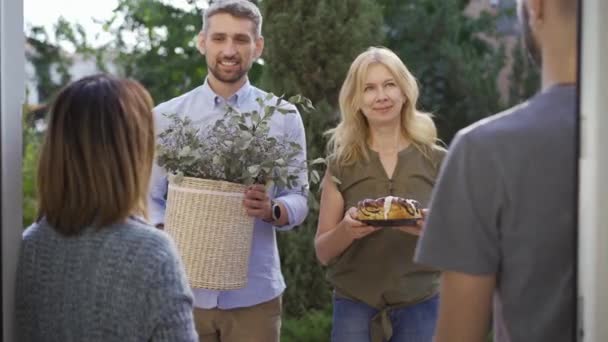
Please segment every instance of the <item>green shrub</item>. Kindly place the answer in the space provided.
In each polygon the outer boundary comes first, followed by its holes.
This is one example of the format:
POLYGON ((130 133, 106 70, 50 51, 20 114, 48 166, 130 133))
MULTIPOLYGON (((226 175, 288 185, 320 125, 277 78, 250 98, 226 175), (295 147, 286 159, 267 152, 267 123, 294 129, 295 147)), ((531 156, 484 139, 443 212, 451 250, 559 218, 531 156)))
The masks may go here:
POLYGON ((23 134, 23 160, 22 164, 23 198, 23 226, 26 227, 30 225, 36 218, 37 205, 36 198, 36 173, 38 157, 41 140, 41 135, 33 128, 25 126, 23 134))
POLYGON ((331 305, 322 310, 312 310, 308 312, 299 319, 293 318, 288 318, 283 320, 281 336, 281 342, 325 342, 330 340, 332 317, 331 305))

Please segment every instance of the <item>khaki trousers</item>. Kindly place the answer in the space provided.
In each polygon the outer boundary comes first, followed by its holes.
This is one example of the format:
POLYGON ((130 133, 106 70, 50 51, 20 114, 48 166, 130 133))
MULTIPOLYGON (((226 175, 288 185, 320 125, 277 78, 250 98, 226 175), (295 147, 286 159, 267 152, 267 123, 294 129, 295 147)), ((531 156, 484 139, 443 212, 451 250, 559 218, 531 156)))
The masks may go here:
POLYGON ((280 342, 281 314, 281 296, 269 301, 250 307, 232 309, 224 310, 215 308, 213 309, 206 309, 194 308, 194 319, 200 342, 280 342))

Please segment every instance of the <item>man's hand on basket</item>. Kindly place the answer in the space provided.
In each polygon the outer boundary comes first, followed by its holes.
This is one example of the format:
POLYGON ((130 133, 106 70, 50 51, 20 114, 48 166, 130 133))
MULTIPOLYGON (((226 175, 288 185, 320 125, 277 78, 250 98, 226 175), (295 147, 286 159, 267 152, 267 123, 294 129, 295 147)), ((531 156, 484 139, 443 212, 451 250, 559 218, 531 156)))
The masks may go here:
POLYGON ((267 195, 265 186, 260 184, 255 184, 248 187, 245 192, 245 199, 243 200, 243 204, 246 210, 248 215, 254 217, 261 219, 268 222, 272 221, 272 216, 271 201, 268 195, 267 195))

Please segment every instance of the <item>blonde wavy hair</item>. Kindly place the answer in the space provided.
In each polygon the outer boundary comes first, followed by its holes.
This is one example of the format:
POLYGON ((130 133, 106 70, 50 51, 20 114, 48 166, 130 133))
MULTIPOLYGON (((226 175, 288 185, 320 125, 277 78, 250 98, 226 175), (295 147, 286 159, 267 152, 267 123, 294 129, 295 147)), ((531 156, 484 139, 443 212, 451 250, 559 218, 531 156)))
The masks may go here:
POLYGON ((430 160, 430 151, 437 142, 437 131, 430 114, 417 110, 416 106, 419 95, 417 81, 397 55, 389 49, 381 47, 371 47, 357 57, 351 65, 341 89, 339 96, 339 103, 341 115, 341 122, 334 128, 329 130, 325 133, 330 136, 328 144, 328 155, 330 160, 340 165, 348 165, 361 160, 368 160, 367 145, 370 138, 369 124, 361 109, 364 84, 370 66, 376 64, 382 64, 390 71, 406 99, 401 112, 401 126, 403 135, 430 160))

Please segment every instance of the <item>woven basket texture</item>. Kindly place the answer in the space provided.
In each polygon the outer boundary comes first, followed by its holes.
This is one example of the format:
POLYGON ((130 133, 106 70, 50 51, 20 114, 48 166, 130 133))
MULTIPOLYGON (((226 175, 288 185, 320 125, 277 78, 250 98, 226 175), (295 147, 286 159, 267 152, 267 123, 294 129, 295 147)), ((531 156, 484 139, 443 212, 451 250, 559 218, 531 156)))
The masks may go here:
POLYGON ((191 287, 218 290, 229 290, 243 288, 247 283, 247 275, 254 223, 253 218, 248 216, 242 204, 246 185, 187 177, 183 177, 177 184, 172 178, 169 183, 165 221, 165 230, 174 240, 181 255, 191 287))

